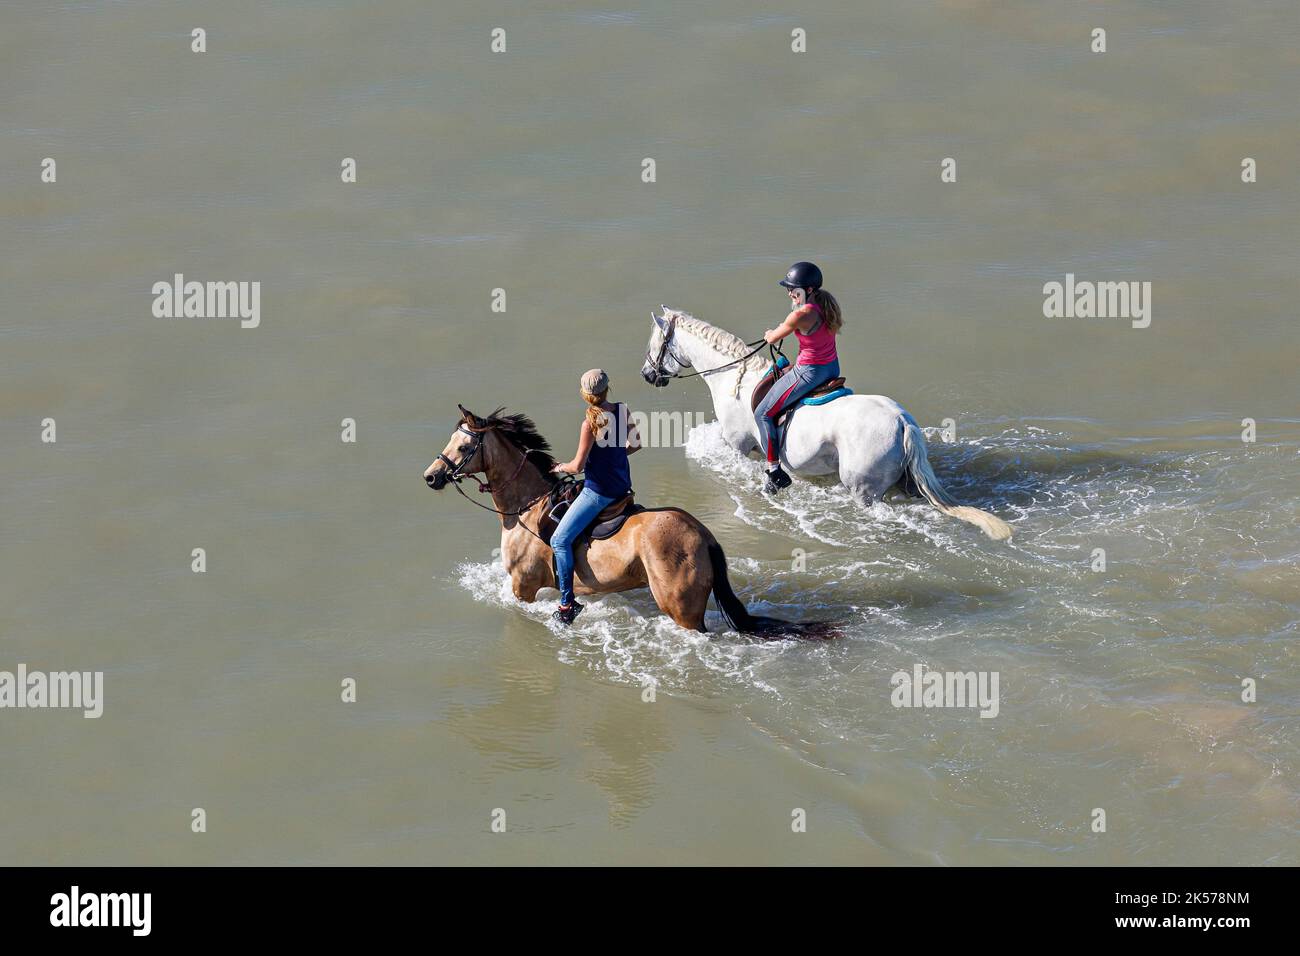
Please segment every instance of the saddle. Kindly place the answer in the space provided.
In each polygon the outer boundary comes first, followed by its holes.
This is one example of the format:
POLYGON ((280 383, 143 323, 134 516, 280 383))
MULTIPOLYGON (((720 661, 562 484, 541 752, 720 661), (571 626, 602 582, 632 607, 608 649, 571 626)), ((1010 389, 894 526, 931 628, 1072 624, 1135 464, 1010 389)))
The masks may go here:
MULTIPOLYGON (((634 491, 629 491, 626 495, 612 503, 596 515, 591 524, 578 535, 574 542, 575 548, 588 540, 604 540, 616 535, 628 518, 646 509, 634 502, 634 491)), ((550 492, 539 530, 541 539, 549 546, 551 538, 559 523, 584 486, 585 480, 562 481, 550 492)))

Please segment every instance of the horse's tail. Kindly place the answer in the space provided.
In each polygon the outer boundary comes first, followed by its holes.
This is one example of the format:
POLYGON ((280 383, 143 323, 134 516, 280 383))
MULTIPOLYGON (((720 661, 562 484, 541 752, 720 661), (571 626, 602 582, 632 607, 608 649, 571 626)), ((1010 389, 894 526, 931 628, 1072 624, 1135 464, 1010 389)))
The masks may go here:
POLYGON ((773 638, 796 636, 818 638, 835 637, 838 632, 830 622, 790 622, 770 617, 750 614, 745 605, 735 594, 729 582, 726 558, 722 548, 716 540, 710 539, 707 547, 713 576, 712 592, 722 615, 733 629, 743 634, 758 634, 773 638))
POLYGON ((712 572, 712 591, 720 611, 731 627, 742 633, 756 633, 765 626, 782 623, 774 619, 751 615, 732 589, 729 581, 725 554, 717 540, 711 540, 707 545, 712 572))
POLYGON ((983 510, 958 504, 941 484, 930 465, 923 433, 915 423, 909 420, 905 422, 903 432, 904 466, 911 481, 929 503, 939 511, 977 526, 993 540, 1005 540, 1012 536, 1012 528, 1007 522, 983 510))

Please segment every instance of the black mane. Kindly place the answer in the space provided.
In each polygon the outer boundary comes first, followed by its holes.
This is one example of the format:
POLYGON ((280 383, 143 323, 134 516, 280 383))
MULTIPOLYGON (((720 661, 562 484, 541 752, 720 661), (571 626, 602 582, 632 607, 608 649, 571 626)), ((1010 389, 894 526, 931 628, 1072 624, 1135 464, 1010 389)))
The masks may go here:
POLYGON ((544 476, 550 476, 551 469, 556 463, 550 453, 551 447, 549 443, 537 430, 535 423, 527 416, 523 414, 505 415, 503 406, 495 411, 485 419, 481 419, 482 424, 492 427, 516 448, 527 453, 528 461, 537 467, 544 476))

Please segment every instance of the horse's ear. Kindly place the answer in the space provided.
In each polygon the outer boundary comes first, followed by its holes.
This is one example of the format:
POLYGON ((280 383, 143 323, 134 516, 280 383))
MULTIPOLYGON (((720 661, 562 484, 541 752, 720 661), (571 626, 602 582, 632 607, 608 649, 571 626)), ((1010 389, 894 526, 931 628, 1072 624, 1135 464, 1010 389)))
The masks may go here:
POLYGON ((668 327, 666 320, 661 316, 652 312, 652 317, 657 326, 662 330, 666 331, 668 327))
POLYGON ((458 403, 457 406, 463 417, 463 421, 469 424, 473 424, 476 420, 476 417, 467 409, 462 405, 458 403))

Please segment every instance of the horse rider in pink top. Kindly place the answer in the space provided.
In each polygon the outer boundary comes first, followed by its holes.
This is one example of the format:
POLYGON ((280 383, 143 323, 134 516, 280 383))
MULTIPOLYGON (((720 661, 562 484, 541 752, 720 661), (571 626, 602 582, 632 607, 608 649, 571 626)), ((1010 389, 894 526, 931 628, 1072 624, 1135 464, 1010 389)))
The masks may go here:
POLYGON ((783 411, 792 407, 815 388, 840 375, 835 339, 842 326, 841 308, 835 298, 822 287, 823 273, 814 263, 803 261, 794 263, 779 284, 785 288, 794 307, 780 325, 764 333, 765 340, 772 345, 794 333, 799 346, 798 359, 776 381, 754 412, 769 469, 765 489, 772 494, 791 484, 791 479, 780 466, 777 420, 783 411))

